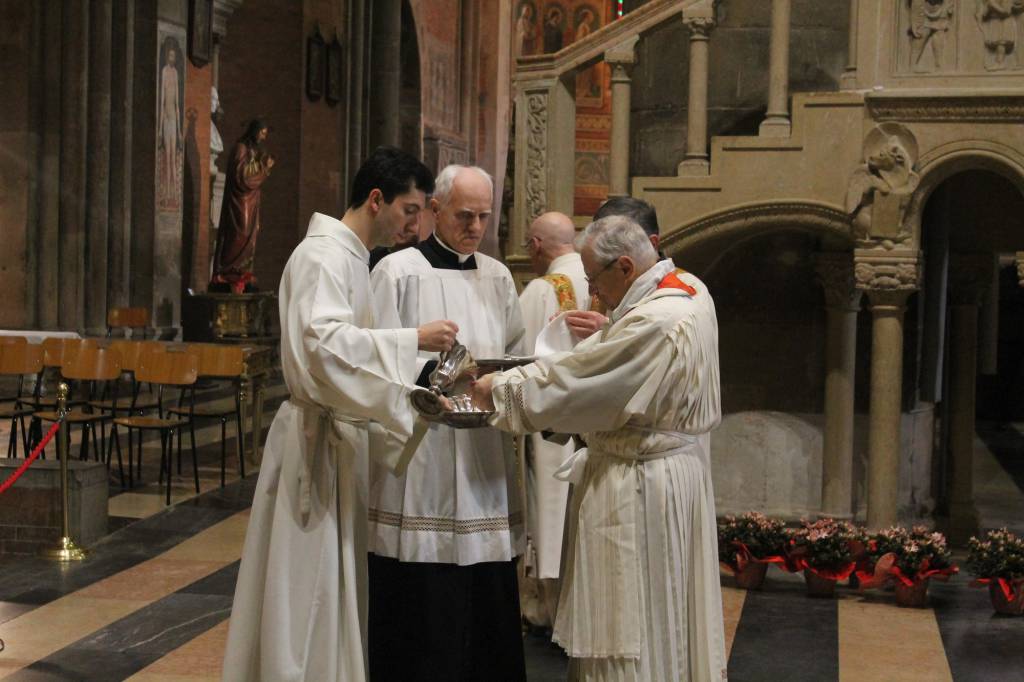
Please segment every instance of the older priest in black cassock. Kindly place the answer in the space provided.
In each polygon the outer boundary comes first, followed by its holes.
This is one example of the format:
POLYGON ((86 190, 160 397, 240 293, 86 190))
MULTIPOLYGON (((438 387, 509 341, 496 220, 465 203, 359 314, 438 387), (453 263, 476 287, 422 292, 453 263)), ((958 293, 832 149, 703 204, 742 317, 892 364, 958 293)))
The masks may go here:
MULTIPOLYGON (((515 559, 523 549, 524 535, 515 464, 510 438, 491 428, 457 430, 441 424, 432 424, 404 474, 398 477, 384 466, 371 465, 369 506, 370 592, 369 642, 371 678, 375 681, 456 680, 525 680, 515 559)), ((477 251, 492 212, 493 186, 489 176, 479 168, 448 166, 439 174, 432 204, 437 230, 416 246, 385 257, 374 270, 371 281, 376 323, 385 328, 433 318, 438 310, 459 326, 459 339, 477 359, 521 353, 524 331, 516 289, 508 267, 477 251)), ((437 354, 419 353, 419 385, 425 385, 437 354)))

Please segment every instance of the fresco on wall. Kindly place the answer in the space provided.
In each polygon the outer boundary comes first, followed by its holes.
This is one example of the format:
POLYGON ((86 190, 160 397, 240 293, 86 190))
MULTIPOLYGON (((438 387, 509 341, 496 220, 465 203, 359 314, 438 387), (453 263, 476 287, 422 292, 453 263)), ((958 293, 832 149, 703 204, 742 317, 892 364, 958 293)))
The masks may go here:
POLYGON ((184 55, 182 48, 184 37, 181 31, 170 32, 166 28, 160 33, 157 84, 157 207, 160 212, 181 212, 181 197, 184 139, 183 129, 184 115, 184 55))
MULTIPOLYGON (((607 197, 611 119, 610 98, 610 70, 603 62, 578 73, 576 77, 576 126, 574 214, 591 216, 607 197)), ((556 52, 600 29, 612 18, 612 3, 608 0, 522 0, 514 4, 513 51, 517 57, 556 52)))
POLYGON ((153 319, 156 326, 173 326, 179 319, 182 268, 183 178, 185 134, 185 56, 186 34, 185 27, 166 22, 158 22, 156 78, 156 92, 155 143, 156 147, 154 252, 153 265, 154 288, 153 319))

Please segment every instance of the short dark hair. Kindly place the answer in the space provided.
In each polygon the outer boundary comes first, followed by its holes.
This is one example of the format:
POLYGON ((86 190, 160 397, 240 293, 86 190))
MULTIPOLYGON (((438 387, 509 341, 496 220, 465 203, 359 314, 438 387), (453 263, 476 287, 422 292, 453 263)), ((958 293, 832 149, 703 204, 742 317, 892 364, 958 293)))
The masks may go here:
POLYGON ((609 199, 601 205, 593 217, 594 221, 610 216, 619 215, 627 216, 639 224, 648 236, 659 236, 659 226, 655 208, 643 200, 628 196, 617 196, 609 199))
POLYGON ((365 203, 373 189, 379 189, 386 203, 392 202, 396 196, 408 192, 414 187, 429 195, 434 190, 434 178, 432 173, 419 159, 404 151, 394 147, 381 146, 374 150, 357 171, 353 181, 349 208, 358 208, 365 203))

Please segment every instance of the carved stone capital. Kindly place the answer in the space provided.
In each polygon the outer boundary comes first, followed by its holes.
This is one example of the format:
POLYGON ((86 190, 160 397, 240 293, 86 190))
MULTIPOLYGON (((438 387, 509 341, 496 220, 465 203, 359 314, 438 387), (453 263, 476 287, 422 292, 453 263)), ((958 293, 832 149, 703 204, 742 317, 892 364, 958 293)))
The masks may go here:
POLYGON ((639 34, 626 39, 614 47, 606 51, 604 55, 604 61, 613 65, 626 65, 631 66, 636 63, 636 51, 635 49, 639 39, 639 34))
POLYGON ((870 297, 880 291, 890 291, 911 293, 919 288, 921 276, 921 264, 919 252, 907 250, 881 252, 871 250, 865 251, 859 249, 855 251, 854 270, 857 288, 868 292, 870 297))
POLYGON ((876 289, 874 290, 866 290, 868 304, 868 308, 875 317, 887 315, 902 315, 906 307, 906 302, 909 297, 915 291, 910 289, 899 290, 894 289, 890 290, 876 289))
POLYGON ((977 253, 975 254, 953 254, 950 262, 948 286, 948 294, 951 302, 956 305, 980 305, 992 283, 996 257, 992 254, 977 253))
POLYGON ((684 16, 683 22, 690 33, 691 40, 708 40, 713 30, 716 26, 716 22, 714 16, 684 16))
POLYGON ((853 256, 851 252, 829 252, 816 254, 814 263, 818 281, 823 287, 827 307, 852 312, 859 310, 861 297, 863 292, 856 287, 853 256))

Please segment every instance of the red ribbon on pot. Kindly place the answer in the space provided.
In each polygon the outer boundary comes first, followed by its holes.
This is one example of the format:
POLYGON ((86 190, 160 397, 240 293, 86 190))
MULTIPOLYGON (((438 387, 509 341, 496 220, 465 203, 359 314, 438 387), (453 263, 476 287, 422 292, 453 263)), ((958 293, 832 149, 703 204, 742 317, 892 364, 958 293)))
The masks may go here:
POLYGON ((1023 582, 1021 579, 1010 580, 1005 578, 1000 577, 998 578, 980 578, 971 582, 971 586, 980 587, 994 582, 1000 586, 1004 596, 1008 602, 1013 602, 1017 596, 1016 591, 1016 586, 1023 582))
POLYGON ((781 555, 772 555, 765 557, 756 557, 742 541, 734 540, 730 543, 737 548, 735 555, 735 566, 725 562, 719 562, 725 567, 734 573, 741 571, 750 563, 761 563, 782 565, 786 563, 786 558, 781 555))

